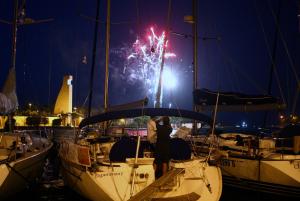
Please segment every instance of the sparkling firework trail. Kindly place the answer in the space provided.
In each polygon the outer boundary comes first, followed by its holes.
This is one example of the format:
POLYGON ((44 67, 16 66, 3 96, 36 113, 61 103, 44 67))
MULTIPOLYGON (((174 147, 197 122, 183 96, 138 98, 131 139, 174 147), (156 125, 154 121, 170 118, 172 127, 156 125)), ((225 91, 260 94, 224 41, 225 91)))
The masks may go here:
MULTIPOLYGON (((160 36, 156 35, 152 26, 150 29, 150 33, 148 37, 146 42, 137 39, 132 46, 132 52, 128 55, 127 59, 127 63, 124 68, 123 73, 127 74, 128 72, 129 76, 128 77, 130 81, 134 81, 139 80, 144 84, 144 88, 147 96, 151 101, 155 102, 155 97, 158 85, 159 80, 159 76, 162 59, 163 53, 163 46, 165 38, 165 33, 163 32, 160 36)), ((176 57, 176 54, 165 51, 165 59, 176 57)), ((163 70, 168 72, 168 67, 166 64, 163 70)), ((161 101, 163 96, 163 93, 161 93, 161 101)), ((167 40, 166 47, 168 44, 167 40)))

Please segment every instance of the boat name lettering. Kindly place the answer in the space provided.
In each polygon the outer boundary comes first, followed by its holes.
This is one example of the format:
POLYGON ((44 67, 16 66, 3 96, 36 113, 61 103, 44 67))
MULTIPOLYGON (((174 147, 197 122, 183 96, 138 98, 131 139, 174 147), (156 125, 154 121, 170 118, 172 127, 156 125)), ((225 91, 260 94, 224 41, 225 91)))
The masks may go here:
POLYGON ((237 162, 235 160, 223 159, 221 161, 221 166, 234 167, 237 165, 235 163, 237 162))
POLYGON ((294 168, 296 169, 300 169, 300 160, 295 160, 294 163, 294 168))
POLYGON ((100 177, 101 178, 107 176, 122 176, 123 174, 123 172, 112 172, 110 173, 96 174, 96 177, 100 177))

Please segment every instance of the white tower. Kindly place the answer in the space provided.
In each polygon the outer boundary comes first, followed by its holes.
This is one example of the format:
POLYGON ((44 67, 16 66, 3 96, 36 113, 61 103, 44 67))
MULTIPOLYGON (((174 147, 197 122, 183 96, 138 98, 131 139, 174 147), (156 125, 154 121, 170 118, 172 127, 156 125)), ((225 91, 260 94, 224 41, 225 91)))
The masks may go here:
POLYGON ((68 76, 64 76, 63 82, 57 98, 56 101, 54 109, 54 114, 68 114, 72 113, 72 78, 73 80, 72 75, 66 75, 68 76))

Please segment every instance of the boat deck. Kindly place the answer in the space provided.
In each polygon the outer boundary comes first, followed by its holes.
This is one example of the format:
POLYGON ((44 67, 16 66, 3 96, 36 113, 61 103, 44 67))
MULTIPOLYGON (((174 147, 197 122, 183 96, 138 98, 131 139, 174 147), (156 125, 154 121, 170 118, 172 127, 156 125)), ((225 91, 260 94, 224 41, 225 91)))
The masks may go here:
POLYGON ((187 200, 191 201, 198 200, 200 196, 198 194, 194 193, 189 193, 181 196, 177 196, 165 198, 153 198, 152 196, 155 192, 160 191, 167 190, 169 185, 173 182, 177 175, 184 173, 184 169, 182 168, 177 168, 179 169, 174 169, 169 171, 163 176, 158 179, 150 185, 129 199, 129 201, 140 201, 144 200, 159 201, 165 200, 163 201, 173 201, 180 200, 182 201, 187 200))

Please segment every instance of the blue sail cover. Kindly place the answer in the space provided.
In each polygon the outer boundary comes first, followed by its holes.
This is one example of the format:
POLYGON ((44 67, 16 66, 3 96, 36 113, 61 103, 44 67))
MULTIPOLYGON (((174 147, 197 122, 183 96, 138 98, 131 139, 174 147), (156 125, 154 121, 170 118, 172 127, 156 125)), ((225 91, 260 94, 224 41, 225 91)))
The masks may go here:
MULTIPOLYGON (((284 104, 280 103, 279 99, 271 96, 265 95, 249 95, 240 93, 224 92, 219 92, 218 111, 250 111, 273 110, 277 110, 285 108, 284 104)), ((209 111, 214 109, 216 104, 218 92, 211 91, 206 89, 196 89, 193 93, 194 103, 199 111, 209 111)))
POLYGON ((212 124, 212 122, 211 118, 201 113, 192 111, 179 109, 159 108, 139 108, 137 109, 131 109, 125 110, 111 111, 103 113, 98 115, 83 119, 80 124, 79 127, 81 128, 88 125, 102 122, 111 120, 115 120, 125 118, 131 118, 143 116, 162 116, 179 117, 191 119, 203 122, 210 124, 212 124))

